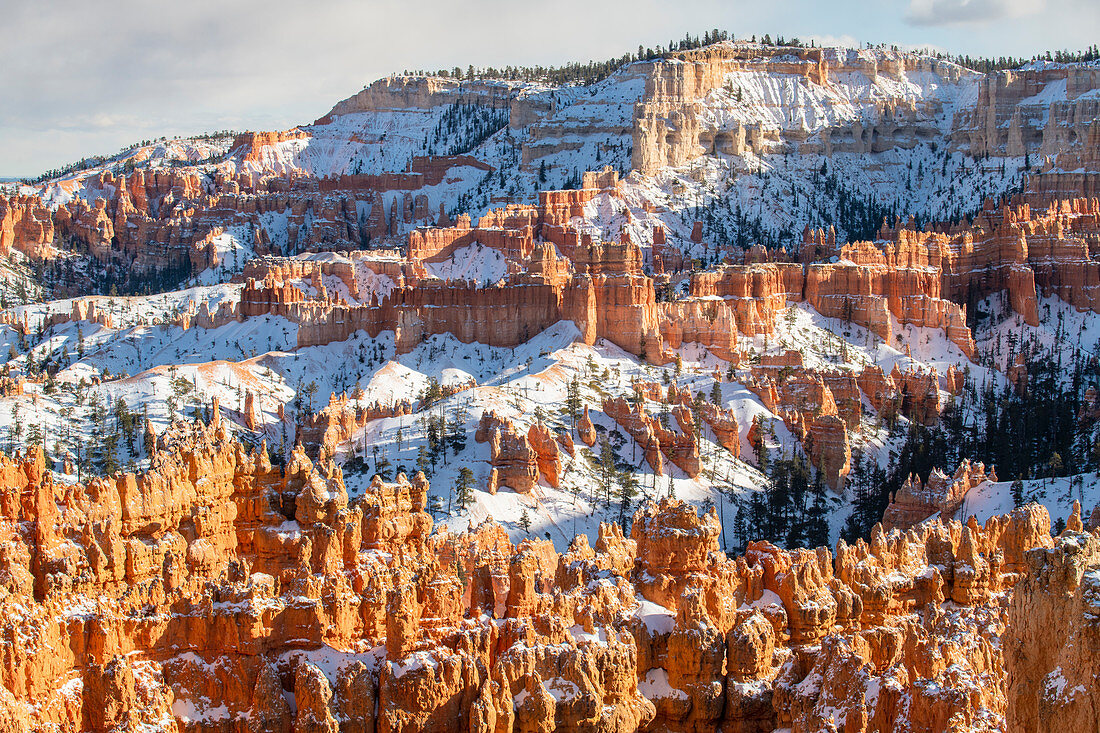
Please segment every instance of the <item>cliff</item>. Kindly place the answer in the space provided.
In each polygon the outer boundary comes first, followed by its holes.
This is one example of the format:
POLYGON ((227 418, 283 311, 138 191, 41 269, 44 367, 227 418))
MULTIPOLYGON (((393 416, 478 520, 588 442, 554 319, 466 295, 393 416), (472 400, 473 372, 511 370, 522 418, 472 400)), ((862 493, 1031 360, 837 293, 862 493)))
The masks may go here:
MULTIPOLYGON (((844 721, 845 730, 879 730, 910 726, 944 732, 960 719, 1035 725, 1034 685, 1013 672, 1026 657, 1029 681, 1062 659, 1071 697, 1089 658, 1084 647, 1047 647, 1051 662, 1035 666, 1025 647, 1004 646, 994 629, 1006 627, 1006 639, 1026 638, 1038 619, 1019 616, 1040 584, 1070 583, 1064 596, 1041 591, 1066 639, 1087 631, 1077 613, 1055 611, 1057 604, 1088 603, 1087 574, 1044 569, 1066 557, 1082 570, 1095 564, 1088 534, 1052 547, 1046 511, 1033 505, 981 525, 934 521, 904 533, 875 531, 872 542, 787 552, 760 541, 734 559, 719 550, 719 520, 672 499, 640 508, 627 538, 617 525, 603 525, 593 547, 581 536, 560 556, 543 540, 513 544, 490 522, 461 535, 432 531, 423 478, 387 484, 376 479, 359 499, 349 500, 338 469, 295 453, 282 471, 227 439, 218 422, 177 427, 158 439, 153 471, 64 487, 51 483, 40 456, 0 461, 0 511, 7 538, 3 562, 1 704, 18 730, 71 729, 106 731, 167 721, 189 730, 231 729, 424 730, 668 729, 821 730, 828 720, 844 721), (1013 586, 1023 589, 1008 609, 1001 599, 1013 586)), ((1074 724, 1095 725, 1094 707, 1065 707, 1074 724)))

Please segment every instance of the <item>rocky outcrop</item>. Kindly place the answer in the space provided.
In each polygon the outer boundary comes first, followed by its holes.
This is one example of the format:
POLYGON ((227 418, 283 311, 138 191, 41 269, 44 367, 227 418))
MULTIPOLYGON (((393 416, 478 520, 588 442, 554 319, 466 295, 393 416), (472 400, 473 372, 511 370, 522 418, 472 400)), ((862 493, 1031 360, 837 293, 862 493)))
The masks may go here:
POLYGON ((50 210, 38 196, 19 195, 10 197, 0 195, 0 255, 9 256, 14 248, 33 260, 49 259, 52 255, 52 245, 55 234, 53 220, 50 210))
POLYGON ((642 452, 650 466, 656 473, 662 473, 665 459, 682 470, 692 479, 701 472, 699 446, 696 438, 694 416, 683 404, 675 406, 672 412, 680 431, 667 428, 658 420, 647 413, 639 401, 632 406, 626 399, 621 398, 605 399, 603 405, 604 412, 630 435, 642 452))
POLYGON ((911 475, 899 491, 893 495, 883 517, 883 523, 886 528, 907 529, 937 514, 942 517, 954 517, 964 502, 969 491, 983 482, 997 482, 997 477, 992 466, 986 472, 984 464, 964 460, 958 467, 953 476, 948 476, 937 468, 933 469, 926 482, 922 482, 919 476, 911 475))
MULTIPOLYGON (((1091 535, 1077 534, 1052 547, 1046 511, 1033 505, 980 525, 933 520, 903 533, 876 530, 870 543, 788 552, 758 541, 740 558, 722 553, 719 519, 673 499, 641 507, 626 538, 618 525, 602 525, 594 547, 581 536, 560 556, 543 540, 513 545, 499 527, 488 522, 461 535, 432 531, 424 477, 373 482, 357 499, 349 499, 338 468, 295 451, 283 470, 228 439, 219 417, 210 425, 178 425, 159 437, 153 471, 62 487, 52 483, 39 452, 19 461, 0 457, 1 607, 3 705, 34 729, 56 727, 106 731, 167 721, 194 730, 244 718, 266 730, 539 730, 587 728, 697 730, 782 727, 815 731, 828 719, 844 719, 848 730, 896 729, 918 722, 930 731, 947 731, 952 720, 1003 720, 1017 721, 1064 699, 1088 698, 1077 674, 1090 674, 1087 634, 1088 573, 1064 570, 1085 567, 1091 535), (1041 625, 1072 643, 1029 652, 1041 625), (999 598, 1022 579, 1023 594, 1007 611, 999 598), (1046 684, 1060 664, 1067 685, 1046 684), (1006 623, 1011 650, 997 636, 1006 623)), ((1066 725, 1092 725, 1090 706, 1079 704, 1059 709, 1066 725)), ((490 415, 483 426, 497 441, 507 428, 490 415)))
POLYGON ((583 443, 590 447, 594 447, 596 440, 596 431, 589 415, 589 407, 585 404, 583 413, 577 424, 577 429, 578 435, 583 443))
POLYGON ((699 416, 713 431, 719 444, 735 457, 740 457, 740 440, 739 427, 735 415, 732 410, 726 409, 709 403, 705 403, 699 407, 699 416))
POLYGON ((752 369, 753 378, 747 386, 759 396, 764 406, 779 416, 790 431, 802 444, 812 464, 831 488, 840 489, 850 469, 851 449, 847 432, 858 429, 861 411, 854 387, 855 381, 851 374, 835 373, 816 373, 801 367, 801 358, 793 351, 752 369), (842 395, 844 411, 842 418, 830 384, 834 385, 842 395))
POLYGON ((540 422, 536 422, 528 429, 527 440, 535 454, 539 473, 543 476, 551 487, 558 488, 562 469, 562 464, 559 447, 554 435, 547 426, 540 422))
POLYGON ((307 138, 308 134, 298 128, 285 131, 246 132, 236 135, 231 145, 231 150, 241 155, 242 160, 246 162, 258 162, 262 160, 264 148, 288 141, 307 138))
POLYGON ((1005 671, 1007 679, 1007 729, 1030 733, 1042 731, 1089 730, 1098 725, 1098 689, 1100 641, 1096 626, 1100 623, 1100 540, 1095 534, 1083 533, 1079 529, 1062 534, 1053 547, 1031 550, 1026 557, 1026 576, 1016 588, 1009 605, 1005 635, 1005 671))
MULTIPOLYGON (((354 454, 366 450, 350 443, 353 437, 371 421, 383 418, 407 415, 416 411, 419 405, 407 400, 386 404, 377 402, 369 403, 363 399, 362 390, 357 390, 349 400, 347 394, 331 395, 327 406, 317 413, 306 417, 298 428, 298 439, 301 444, 325 457, 334 457, 339 449, 351 450, 354 454)), ((246 399, 246 425, 249 413, 248 400, 246 399)), ((448 391, 451 395, 459 390, 452 387, 448 391)))
MULTIPOLYGON (((491 411, 484 411, 474 438, 478 443, 489 443, 491 472, 489 491, 493 494, 500 486, 507 486, 517 493, 526 494, 532 492, 538 481, 540 473, 539 453, 533 448, 528 434, 521 433, 509 419, 502 417, 491 411)), ((552 472, 555 482, 560 469, 560 464, 554 469, 547 448, 543 446, 546 456, 543 460, 546 469, 552 472)), ((536 438, 542 435, 535 429, 536 438)), ((556 443, 553 450, 556 456, 556 443)))
POLYGON ((917 100, 896 95, 894 84, 911 71, 940 78, 946 84, 957 83, 962 76, 978 76, 960 67, 923 57, 910 57, 900 52, 765 46, 753 43, 723 43, 677 54, 653 64, 642 101, 635 106, 633 167, 649 174, 665 166, 680 166, 702 155, 739 156, 749 151, 759 156, 769 152, 863 153, 913 147, 922 135, 937 134, 933 117, 938 99, 917 100), (809 103, 797 96, 778 100, 789 112, 784 116, 758 115, 749 110, 716 116, 705 114, 704 99, 711 99, 721 90, 738 102, 742 101, 731 79, 748 80, 771 75, 796 79, 812 89, 829 89, 853 75, 868 79, 881 93, 874 104, 860 100, 853 116, 840 114, 826 118, 801 113, 800 106, 809 103))

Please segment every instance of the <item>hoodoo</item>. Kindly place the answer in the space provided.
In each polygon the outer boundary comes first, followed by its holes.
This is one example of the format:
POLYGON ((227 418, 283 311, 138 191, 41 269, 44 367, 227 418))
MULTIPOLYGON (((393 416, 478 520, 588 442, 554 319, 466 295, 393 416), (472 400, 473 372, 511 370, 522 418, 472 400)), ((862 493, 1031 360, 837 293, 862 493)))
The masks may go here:
MULTIPOLYGON (((497 37, 458 13, 434 53, 455 68, 390 76, 362 86, 339 49, 378 55, 385 44, 341 41, 345 29, 377 27, 402 40, 401 14, 344 7, 336 25, 323 8, 261 14, 230 45, 235 53, 266 59, 280 38, 279 100, 293 110, 294 63, 304 48, 330 81, 362 88, 310 124, 149 140, 0 188, 0 733, 361 733, 384 732, 807 733, 1100 731, 1100 55, 1095 47, 1013 59, 1020 29, 1065 16, 1055 1, 989 42, 997 59, 869 45, 853 48, 789 39, 714 31, 598 63, 475 69, 453 44, 497 37), (292 17, 293 34, 262 32, 292 17)), ((88 120, 137 120, 120 90, 142 90, 141 120, 190 119, 175 107, 198 77, 211 106, 231 98, 202 49, 148 27, 160 51, 120 66, 108 93, 73 43, 29 53, 21 39, 5 82, 0 156, 56 156, 8 142, 57 121, 28 122, 26 57, 84 71, 58 149, 88 120), (183 78, 163 60, 198 57, 207 65, 183 78)), ((938 25, 966 21, 968 43, 1006 22, 943 3, 913 3, 906 20, 940 47, 938 25)), ((50 39, 134 33, 142 19, 74 6, 64 19, 48 18, 50 39)), ((189 8, 180 20, 216 33, 234 14, 189 8)), ((546 47, 552 22, 516 19, 516 36, 546 47)), ((9 18, 13 39, 34 38, 31 8, 9 18)), ((260 100, 270 68, 252 63, 249 86, 260 100)), ((1073 28, 1095 27, 1084 7, 1074 9, 1073 28)))

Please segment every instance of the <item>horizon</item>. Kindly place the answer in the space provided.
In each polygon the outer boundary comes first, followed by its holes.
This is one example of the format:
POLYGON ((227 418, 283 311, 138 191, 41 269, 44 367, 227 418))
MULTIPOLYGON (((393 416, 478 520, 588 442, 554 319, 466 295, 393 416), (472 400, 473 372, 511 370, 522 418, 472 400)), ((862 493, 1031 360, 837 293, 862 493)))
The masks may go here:
POLYGON ((191 136, 218 130, 282 130, 316 120, 338 102, 375 81, 405 70, 559 65, 607 60, 718 28, 739 39, 766 34, 825 45, 898 47, 903 50, 930 50, 954 56, 1031 58, 1049 51, 1081 51, 1095 43, 1092 31, 1100 22, 1100 6, 1083 0, 898 0, 870 9, 847 0, 823 7, 805 0, 762 8, 753 3, 692 0, 673 9, 648 0, 639 4, 616 0, 594 4, 567 0, 548 21, 538 9, 478 0, 464 12, 441 3, 425 12, 333 0, 301 14, 284 5, 246 0, 227 5, 203 0, 178 9, 169 24, 138 0, 124 0, 103 13, 73 0, 62 0, 47 8, 17 7, 8 19, 14 41, 0 50, 6 73, 0 92, 9 103, 0 112, 0 176, 11 179, 32 178, 88 157, 111 155, 142 140, 191 136), (88 35, 111 42, 107 51, 86 46, 88 35), (486 18, 490 27, 523 28, 523 33, 486 31, 486 18), (489 36, 492 42, 471 44, 469 39, 489 36))

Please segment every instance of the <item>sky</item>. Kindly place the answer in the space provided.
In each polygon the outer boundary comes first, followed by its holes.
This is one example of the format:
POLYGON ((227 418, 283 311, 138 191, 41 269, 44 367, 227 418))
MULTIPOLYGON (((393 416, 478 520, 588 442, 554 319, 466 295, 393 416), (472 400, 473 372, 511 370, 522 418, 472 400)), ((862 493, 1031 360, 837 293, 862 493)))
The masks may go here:
POLYGON ((0 177, 31 176, 90 155, 109 154, 143 139, 229 129, 284 129, 312 121, 377 78, 408 69, 541 65, 611 58, 717 27, 740 37, 769 34, 828 43, 886 43, 974 55, 1027 57, 1049 49, 1082 49, 1098 40, 1100 0, 612 0, 556 0, 539 4, 522 0, 420 0, 414 3, 349 0, 0 0, 4 31, 0 59, 0 177))

